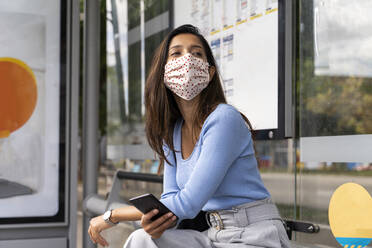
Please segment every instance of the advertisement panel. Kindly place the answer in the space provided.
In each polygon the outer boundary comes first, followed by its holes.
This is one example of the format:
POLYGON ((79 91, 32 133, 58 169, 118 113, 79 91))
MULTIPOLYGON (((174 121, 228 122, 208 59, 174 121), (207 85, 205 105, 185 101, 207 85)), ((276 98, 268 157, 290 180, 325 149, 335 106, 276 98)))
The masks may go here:
POLYGON ((0 223, 20 223, 54 221, 63 221, 64 209, 64 162, 63 146, 64 116, 64 104, 66 95, 62 70, 65 62, 62 47, 65 36, 63 18, 65 7, 60 1, 36 0, 28 1, 20 0, 12 1, 0 0, 0 27, 2 31, 0 35, 0 223))

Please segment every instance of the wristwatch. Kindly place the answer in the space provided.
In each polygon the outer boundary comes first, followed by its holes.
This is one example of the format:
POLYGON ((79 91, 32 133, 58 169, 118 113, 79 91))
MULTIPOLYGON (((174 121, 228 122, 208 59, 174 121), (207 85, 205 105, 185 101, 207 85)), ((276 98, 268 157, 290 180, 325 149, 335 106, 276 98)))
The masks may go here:
POLYGON ((111 218, 112 213, 112 209, 111 209, 107 211, 103 214, 103 217, 104 221, 112 226, 116 225, 120 222, 113 223, 115 222, 112 222, 110 218, 111 218))

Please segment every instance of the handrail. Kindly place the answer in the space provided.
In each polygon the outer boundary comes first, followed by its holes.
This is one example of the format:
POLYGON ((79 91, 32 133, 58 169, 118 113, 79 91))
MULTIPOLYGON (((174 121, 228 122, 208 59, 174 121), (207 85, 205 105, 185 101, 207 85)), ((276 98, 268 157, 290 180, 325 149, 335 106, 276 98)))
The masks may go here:
POLYGON ((152 182, 159 183, 163 183, 163 176, 160 176, 155 174, 145 173, 131 172, 120 170, 118 170, 117 173, 117 177, 120 179, 127 179, 141 181, 152 182))

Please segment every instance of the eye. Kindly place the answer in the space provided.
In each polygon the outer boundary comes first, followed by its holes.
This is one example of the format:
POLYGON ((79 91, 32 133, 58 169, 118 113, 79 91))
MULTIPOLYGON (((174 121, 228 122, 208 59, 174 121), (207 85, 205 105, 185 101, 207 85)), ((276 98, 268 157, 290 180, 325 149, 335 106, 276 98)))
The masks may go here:
POLYGON ((171 53, 171 56, 179 55, 181 53, 179 52, 175 52, 171 53))
POLYGON ((201 57, 202 55, 202 53, 200 52, 196 52, 193 54, 196 54, 196 56, 201 57))

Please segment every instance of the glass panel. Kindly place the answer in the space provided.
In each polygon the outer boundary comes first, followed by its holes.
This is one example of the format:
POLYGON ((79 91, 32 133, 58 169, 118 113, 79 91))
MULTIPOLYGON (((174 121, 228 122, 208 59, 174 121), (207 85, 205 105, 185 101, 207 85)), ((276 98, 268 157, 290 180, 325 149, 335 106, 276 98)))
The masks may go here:
MULTIPOLYGON (((119 168, 132 172, 157 173, 159 161, 155 159, 153 151, 149 147, 145 136, 144 125, 144 117, 141 111, 143 97, 141 91, 141 84, 142 80, 141 69, 141 53, 143 48, 141 44, 140 19, 140 1, 130 1, 107 0, 108 12, 109 13, 107 25, 107 77, 107 155, 108 177, 112 177, 112 172, 119 168)), ((155 50, 167 33, 168 26, 163 23, 159 26, 159 22, 154 22, 153 19, 168 10, 168 1, 144 1, 145 7, 145 27, 149 27, 145 32, 144 53, 145 51, 145 70, 148 71, 155 50), (151 27, 156 27, 155 31, 151 27)))
MULTIPOLYGON (((367 191, 372 192, 372 158, 364 155, 370 152, 367 146, 372 138, 372 68, 372 29, 369 28, 372 18, 369 12, 372 6, 370 1, 366 0, 356 1, 336 0, 332 1, 316 0, 311 1, 304 0, 300 2, 299 65, 299 122, 300 146, 297 153, 302 155, 297 165, 298 171, 298 213, 299 219, 323 224, 322 230, 327 231, 327 235, 321 235, 317 242, 330 245, 338 245, 330 231, 328 216, 328 206, 332 195, 336 188, 347 182, 355 182, 365 187, 367 191), (352 154, 357 156, 344 155, 345 153, 352 154)), ((305 235, 299 235, 300 238, 306 239, 305 235)))
POLYGON ((282 218, 289 219, 294 219, 294 194, 295 190, 294 177, 294 150, 292 138, 287 140, 259 140, 255 141, 256 156, 262 179, 266 187, 270 193, 281 214, 282 218))

